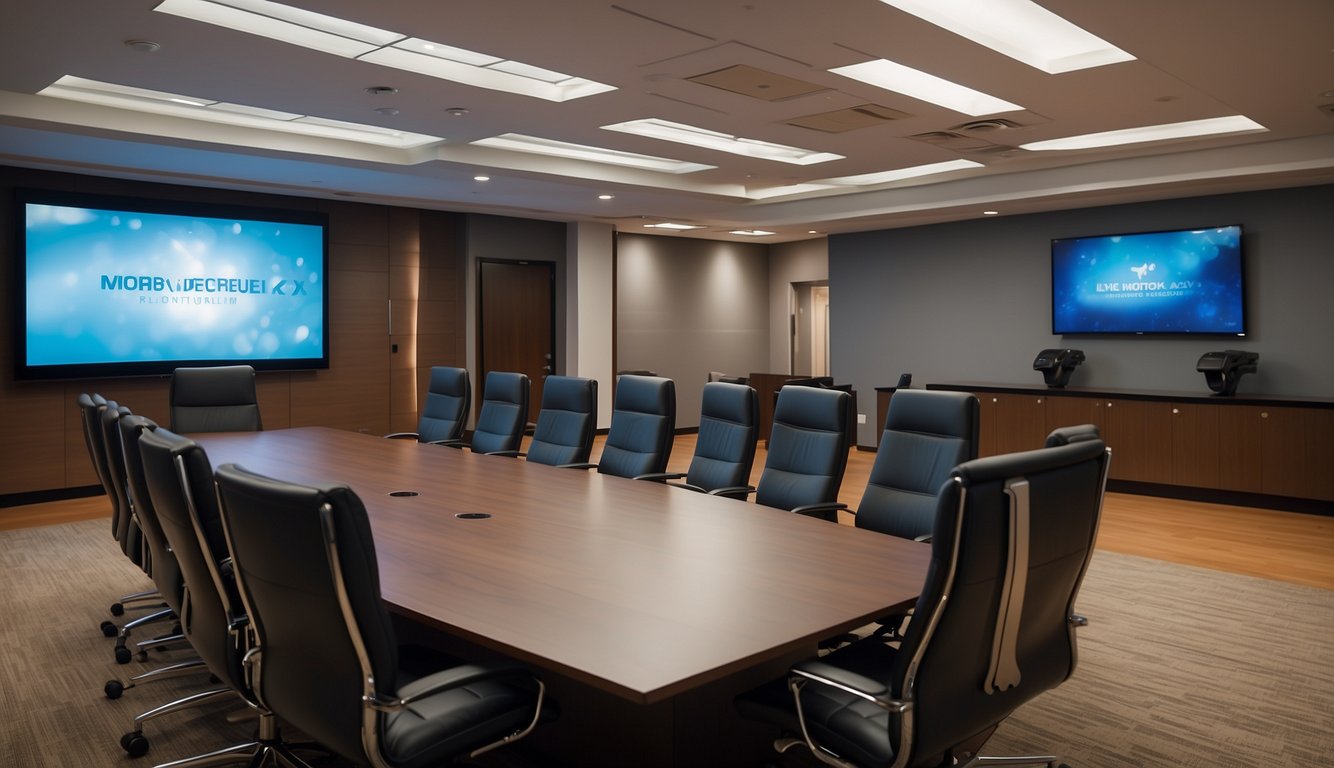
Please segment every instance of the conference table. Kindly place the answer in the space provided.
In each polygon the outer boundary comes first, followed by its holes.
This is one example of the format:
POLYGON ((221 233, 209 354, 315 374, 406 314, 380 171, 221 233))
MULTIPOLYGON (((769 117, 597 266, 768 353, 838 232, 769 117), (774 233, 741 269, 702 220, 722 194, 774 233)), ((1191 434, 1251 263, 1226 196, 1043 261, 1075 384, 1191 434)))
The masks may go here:
POLYGON ((346 483, 363 499, 372 526, 384 600, 393 614, 457 652, 504 656, 533 666, 560 703, 560 718, 534 732, 532 747, 552 756, 549 763, 576 766, 745 765, 763 759, 773 732, 735 717, 730 703, 734 694, 781 675, 793 661, 814 655, 820 640, 847 632, 916 599, 930 558, 926 545, 739 501, 623 478, 328 428, 306 427, 258 432, 195 435, 215 467, 229 462, 283 480, 312 484, 346 483))

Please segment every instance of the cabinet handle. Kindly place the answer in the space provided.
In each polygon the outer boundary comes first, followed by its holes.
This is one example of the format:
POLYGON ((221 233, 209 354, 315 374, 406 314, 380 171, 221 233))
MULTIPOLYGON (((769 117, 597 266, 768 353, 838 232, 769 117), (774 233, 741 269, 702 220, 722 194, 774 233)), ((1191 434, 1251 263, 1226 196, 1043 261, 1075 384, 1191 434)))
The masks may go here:
POLYGON ((1111 408, 1113 405, 1113 403, 1109 402, 1105 404, 1107 408, 1111 408))
POLYGON ((1179 409, 1175 408, 1173 408, 1172 411, 1173 415, 1178 414, 1180 413, 1179 409))
POLYGON ((997 403, 999 398, 993 397, 992 400, 993 403, 997 403))
POLYGON ((1262 412, 1260 415, 1262 419, 1268 419, 1269 417, 1269 413, 1267 412, 1262 412))
POLYGON ((1044 401, 1040 398, 1038 398, 1036 402, 1038 403, 1036 404, 1042 404, 1043 402, 1044 401))

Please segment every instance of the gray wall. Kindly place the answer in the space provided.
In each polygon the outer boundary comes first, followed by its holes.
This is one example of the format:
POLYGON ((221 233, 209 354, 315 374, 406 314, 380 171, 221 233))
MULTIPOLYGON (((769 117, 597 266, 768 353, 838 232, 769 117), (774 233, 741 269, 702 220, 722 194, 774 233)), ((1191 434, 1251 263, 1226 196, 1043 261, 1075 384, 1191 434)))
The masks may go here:
MULTIPOLYGON (((1194 365, 1203 352, 1231 347, 1260 353, 1259 372, 1242 378, 1239 392, 1334 398, 1334 186, 1319 186, 1088 209, 834 236, 829 241, 833 373, 838 381, 850 381, 860 393, 895 383, 900 372, 913 372, 915 387, 944 380, 1039 385, 1042 377, 1030 367, 1037 351, 1050 347, 1083 348, 1089 359, 1072 375, 1071 386, 1208 392, 1194 365), (1227 224, 1242 224, 1249 333, 1248 337, 1057 337, 1050 333, 1050 242, 1052 238, 1227 224)), ((859 430, 859 444, 874 444, 874 415, 859 430)))
POLYGON ((676 381, 678 427, 697 427, 703 387, 710 370, 739 376, 768 369, 769 331, 769 265, 765 246, 658 236, 620 234, 617 238, 616 279, 617 300, 617 369, 648 369, 676 381))
MULTIPOLYGON (((789 317, 796 310, 791 305, 791 284, 826 280, 828 276, 828 240, 822 238, 771 245, 769 249, 770 261, 768 308, 770 333, 768 362, 762 371, 777 373, 791 373, 789 317)), ((838 300, 831 288, 831 303, 838 300)), ((836 371, 837 362, 830 356, 836 371)))

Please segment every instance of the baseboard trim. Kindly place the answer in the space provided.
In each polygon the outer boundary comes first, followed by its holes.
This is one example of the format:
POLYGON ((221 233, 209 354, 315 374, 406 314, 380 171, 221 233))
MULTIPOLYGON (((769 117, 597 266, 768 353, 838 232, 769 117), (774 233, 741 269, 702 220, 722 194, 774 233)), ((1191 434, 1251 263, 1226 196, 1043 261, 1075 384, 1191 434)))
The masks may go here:
POLYGON ((1334 517, 1334 503, 1328 501, 1208 488, 1203 488, 1110 479, 1106 482, 1108 491, 1138 495, 1154 496, 1210 503, 1270 509, 1334 517))
POLYGON ((92 485, 76 487, 0 495, 0 508, 4 508, 95 496, 105 492, 101 485, 92 485))

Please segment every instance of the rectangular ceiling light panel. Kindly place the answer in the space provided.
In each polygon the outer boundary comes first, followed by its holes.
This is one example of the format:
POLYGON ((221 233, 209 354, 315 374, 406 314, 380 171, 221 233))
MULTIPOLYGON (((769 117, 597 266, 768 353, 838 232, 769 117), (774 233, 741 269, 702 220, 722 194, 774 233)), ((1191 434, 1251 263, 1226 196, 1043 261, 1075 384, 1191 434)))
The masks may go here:
POLYGON ((163 0, 155 10, 311 49, 473 86, 560 102, 613 90, 612 86, 522 63, 446 45, 265 0, 163 0))
POLYGON ((602 126, 603 129, 668 141, 750 157, 804 166, 841 159, 841 155, 798 148, 751 139, 742 138, 710 130, 654 118, 649 118, 602 126))
POLYGON ((1133 60, 1134 56, 1029 0, 880 0, 885 3, 1011 58, 1051 74, 1055 74, 1133 60))
POLYGON ((878 59, 857 64, 834 68, 830 72, 972 116, 978 116, 1004 112, 1024 110, 1021 106, 916 69, 884 59, 878 59))
POLYGON ((1052 151, 1093 149, 1147 142, 1185 139, 1227 134, 1267 131, 1265 127, 1245 116, 1231 116, 1125 129, 1035 142, 1019 145, 1021 149, 1032 151, 1052 151))
POLYGON ((715 166, 601 148, 518 134, 503 134, 498 136, 475 140, 472 144, 485 147, 615 165, 675 174, 682 174, 714 169, 715 166))
POLYGON ((818 180, 814 183, 838 186, 869 186, 961 170, 984 167, 981 163, 964 159, 953 160, 879 172, 818 180))

